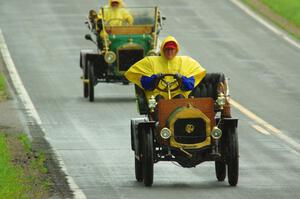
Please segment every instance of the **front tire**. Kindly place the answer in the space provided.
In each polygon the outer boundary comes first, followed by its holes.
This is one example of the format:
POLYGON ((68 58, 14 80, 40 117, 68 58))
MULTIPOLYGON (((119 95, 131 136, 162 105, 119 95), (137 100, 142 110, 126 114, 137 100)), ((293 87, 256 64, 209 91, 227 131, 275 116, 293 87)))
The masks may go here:
POLYGON ((226 177, 226 164, 223 162, 219 161, 215 161, 215 167, 216 177, 218 181, 224 181, 226 177))
POLYGON ((143 133, 143 163, 142 161, 143 169, 143 175, 144 185, 148 187, 153 185, 153 169, 154 165, 153 156, 153 136, 152 132, 150 128, 145 127, 143 133))
POLYGON ((88 79, 88 71, 86 66, 84 67, 83 68, 83 94, 84 98, 87 98, 89 95, 88 90, 89 88, 88 89, 89 84, 85 81, 88 79))
POLYGON ((94 78, 95 80, 94 73, 94 67, 89 61, 88 68, 88 76, 89 80, 88 89, 89 97, 89 101, 92 102, 94 101, 94 78))
POLYGON ((237 128, 233 127, 229 129, 228 134, 228 181, 231 186, 236 186, 238 182, 239 170, 239 157, 238 142, 238 138, 237 134, 236 129, 237 128))
POLYGON ((141 161, 136 159, 135 157, 135 175, 136 179, 138 182, 142 182, 143 180, 143 166, 141 161))

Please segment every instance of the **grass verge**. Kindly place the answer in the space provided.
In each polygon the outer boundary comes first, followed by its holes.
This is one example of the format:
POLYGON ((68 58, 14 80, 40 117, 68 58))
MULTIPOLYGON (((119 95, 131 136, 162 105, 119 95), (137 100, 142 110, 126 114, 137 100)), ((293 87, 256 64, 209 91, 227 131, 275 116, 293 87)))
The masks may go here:
POLYGON ((4 134, 0 132, 0 198, 5 198, 9 199, 17 198, 32 199, 47 198, 49 190, 51 184, 49 178, 47 174, 47 170, 44 164, 45 162, 45 155, 42 153, 36 153, 32 151, 29 139, 23 134, 17 137, 15 136, 9 136, 4 134))
POLYGON ((300 1, 298 0, 241 0, 244 2, 254 9, 255 11, 260 13, 271 20, 272 21, 280 27, 288 32, 300 40, 300 1))
POLYGON ((6 83, 4 75, 0 72, 0 102, 6 100, 8 97, 6 87, 6 83))
POLYGON ((278 14, 282 16, 297 26, 300 27, 300 1, 298 0, 263 0, 261 1, 278 14))

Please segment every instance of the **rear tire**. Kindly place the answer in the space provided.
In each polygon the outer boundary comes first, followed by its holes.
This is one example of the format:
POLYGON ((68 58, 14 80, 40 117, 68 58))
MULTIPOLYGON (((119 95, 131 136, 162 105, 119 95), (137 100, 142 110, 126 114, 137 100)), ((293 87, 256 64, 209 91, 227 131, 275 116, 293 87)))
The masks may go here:
POLYGON ((215 161, 215 165, 216 177, 218 181, 224 181, 226 177, 226 164, 223 162, 219 161, 215 161))
POLYGON ((94 67, 89 61, 88 68, 88 74, 89 82, 88 87, 89 101, 92 102, 94 101, 94 78, 95 80, 94 73, 94 67))
POLYGON ((236 186, 238 182, 239 170, 239 157, 238 142, 238 138, 237 134, 236 129, 237 128, 233 127, 228 130, 228 181, 231 186, 236 186))
POLYGON ((144 185, 148 187, 153 185, 153 169, 154 165, 153 156, 153 135, 151 129, 146 127, 146 128, 143 129, 143 160, 142 164, 143 168, 143 175, 144 185))
POLYGON ((89 89, 88 86, 89 84, 84 81, 88 79, 88 71, 86 66, 84 67, 83 68, 83 94, 84 98, 87 98, 89 96, 88 89, 89 89))

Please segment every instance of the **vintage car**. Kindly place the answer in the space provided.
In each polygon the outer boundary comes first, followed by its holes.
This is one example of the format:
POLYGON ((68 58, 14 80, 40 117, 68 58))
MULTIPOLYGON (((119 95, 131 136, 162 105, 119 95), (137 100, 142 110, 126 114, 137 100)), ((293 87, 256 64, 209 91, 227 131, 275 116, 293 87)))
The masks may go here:
POLYGON ((96 39, 93 39, 90 34, 85 35, 86 39, 91 41, 96 44, 98 50, 85 49, 80 51, 80 66, 83 72, 82 78, 83 80, 83 95, 85 98, 89 97, 89 101, 94 101, 94 86, 100 82, 123 82, 123 84, 128 84, 128 82, 123 76, 124 72, 133 64, 146 56, 156 55, 157 47, 158 35, 161 29, 161 21, 166 18, 161 17, 159 9, 156 7, 141 7, 137 8, 128 7, 119 9, 127 9, 119 11, 125 12, 132 17, 134 23, 130 24, 123 19, 113 18, 109 18, 109 13, 111 8, 101 8, 100 11, 101 19, 95 10, 91 10, 89 13, 88 19, 86 23, 96 39))
MULTIPOLYGON (((228 86, 224 74, 216 73, 211 73, 206 75, 199 85, 196 86, 189 96, 189 98, 179 99, 162 99, 157 102, 153 96, 147 101, 143 90, 137 86, 135 87, 139 111, 143 117, 131 119, 131 147, 134 152, 135 168, 135 177, 137 181, 142 182, 143 180, 145 186, 151 186, 153 183, 153 171, 154 163, 161 161, 171 161, 179 163, 182 166, 187 168, 194 167, 205 161, 214 161, 217 180, 224 181, 227 173, 228 181, 231 186, 236 186, 238 181, 239 165, 238 138, 237 132, 238 120, 231 117, 228 86)), ((176 79, 174 74, 165 74, 160 79, 155 88, 161 91, 169 93, 181 87, 180 80, 176 79), (169 82, 164 79, 168 76, 174 77, 174 81, 169 82)))

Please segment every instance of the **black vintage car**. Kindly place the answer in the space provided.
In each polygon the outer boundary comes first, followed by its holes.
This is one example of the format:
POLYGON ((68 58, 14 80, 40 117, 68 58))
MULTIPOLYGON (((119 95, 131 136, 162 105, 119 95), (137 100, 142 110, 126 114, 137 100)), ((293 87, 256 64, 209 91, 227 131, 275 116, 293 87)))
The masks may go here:
MULTIPOLYGON (((210 74, 206 74, 205 78, 194 89, 188 98, 182 99, 168 99, 156 101, 154 96, 147 101, 142 89, 136 86, 136 94, 140 114, 144 116, 140 118, 135 118, 131 120, 131 147, 134 152, 135 168, 135 176, 137 181, 143 181, 145 186, 151 186, 153 182, 153 171, 154 163, 161 161, 173 161, 178 163, 183 167, 194 167, 205 161, 214 161, 217 180, 224 181, 227 173, 228 181, 231 186, 235 186, 238 182, 239 164, 238 137, 237 133, 238 119, 232 118, 231 115, 227 83, 223 74, 215 73, 210 74)), ((177 84, 176 89, 180 87, 180 82, 175 78, 173 74, 165 74, 160 78, 160 82, 156 88, 163 92, 173 92, 169 88, 174 88, 174 84, 177 84), (169 82, 164 79, 165 76, 174 77, 174 82, 169 82), (164 89, 158 86, 164 84, 164 89)))

